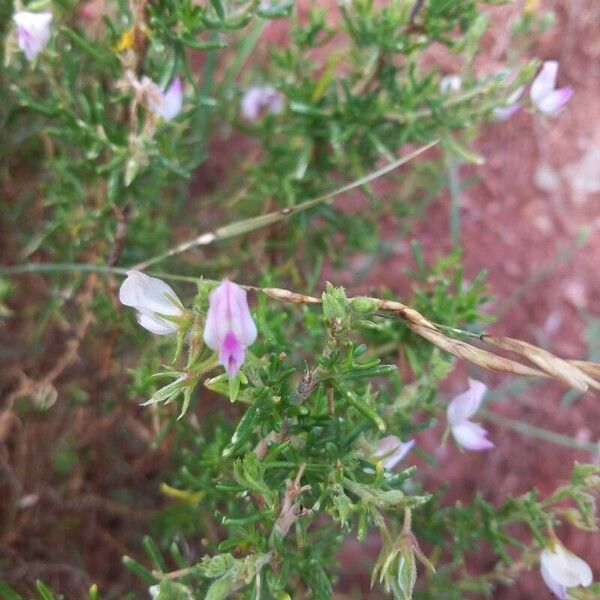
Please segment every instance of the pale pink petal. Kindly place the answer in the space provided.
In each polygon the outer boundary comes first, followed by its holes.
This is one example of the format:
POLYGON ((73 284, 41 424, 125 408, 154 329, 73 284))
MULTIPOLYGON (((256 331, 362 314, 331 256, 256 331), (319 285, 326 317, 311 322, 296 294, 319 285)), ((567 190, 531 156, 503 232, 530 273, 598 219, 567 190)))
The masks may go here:
POLYGON ((376 450, 373 455, 373 457, 383 459, 383 464, 384 468, 391 470, 408 454, 415 444, 415 440, 410 440, 406 442, 402 442, 397 436, 392 435, 383 438, 378 442, 376 450))
POLYGON ((263 86, 252 86, 246 90, 241 101, 241 113, 243 118, 250 121, 255 121, 265 114, 276 114, 282 112, 284 108, 284 101, 283 96, 275 87, 268 85, 263 86))
POLYGON ((244 360, 246 348, 254 342, 257 336, 257 330, 248 306, 246 291, 235 283, 225 280, 209 294, 209 305, 204 332, 204 340, 208 347, 219 353, 220 361, 230 374, 237 372, 244 360))
POLYGON ((469 418, 475 414, 479 408, 482 400, 487 390, 487 386, 481 382, 473 379, 469 379, 469 389, 465 392, 455 397, 450 403, 447 409, 447 416, 448 420, 451 425, 457 424, 469 418))
POLYGON ((536 106, 550 93, 555 89, 557 76, 559 65, 558 61, 545 61, 540 71, 532 83, 530 90, 530 97, 532 101, 536 106))
POLYGON ((182 80, 178 77, 176 77, 164 93, 163 100, 162 113, 161 115, 165 121, 169 121, 176 117, 181 112, 183 101, 183 87, 182 80))
POLYGON ((538 102, 536 105, 540 111, 550 115, 556 115, 568 102, 571 98, 574 92, 573 88, 569 87, 564 87, 550 93, 538 102))
POLYGON ((566 600, 566 587, 558 583, 551 575, 546 568, 542 562, 541 567, 541 574, 544 581, 547 586, 552 592, 559 600, 566 600))
POLYGON ((46 12, 37 13, 26 11, 19 11, 12 16, 17 29, 17 41, 20 48, 31 62, 46 46, 50 38, 50 25, 53 18, 52 13, 46 12))
POLYGON ((495 108, 493 112, 496 119, 500 121, 505 121, 511 118, 515 114, 522 108, 520 104, 513 104, 512 106, 500 107, 495 108))
POLYGON ((491 441, 487 439, 488 432, 481 425, 467 420, 455 425, 451 426, 452 433, 458 445, 467 450, 479 451, 494 448, 495 446, 491 441))
POLYGON ((233 333, 229 332, 225 337, 219 351, 219 362, 226 370, 230 376, 235 376, 243 363, 245 358, 245 349, 233 333))

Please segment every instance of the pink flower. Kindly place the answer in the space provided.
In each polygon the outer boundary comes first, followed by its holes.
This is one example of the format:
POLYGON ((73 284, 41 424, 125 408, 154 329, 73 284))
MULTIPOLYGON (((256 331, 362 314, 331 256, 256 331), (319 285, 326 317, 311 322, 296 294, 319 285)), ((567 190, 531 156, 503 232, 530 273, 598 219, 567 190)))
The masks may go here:
POLYGON ((391 435, 383 438, 379 441, 375 450, 373 457, 378 459, 382 459, 384 468, 390 470, 394 468, 408 453, 412 449, 415 444, 415 440, 410 440, 406 442, 402 442, 397 436, 391 435))
POLYGON ((167 121, 169 121, 176 117, 181 111, 183 102, 183 85, 180 78, 176 77, 164 92, 149 78, 144 76, 141 81, 142 86, 146 93, 147 97, 148 107, 153 113, 167 121))
POLYGON ((506 121, 522 108, 520 103, 517 102, 524 92, 524 86, 521 86, 514 91, 506 100, 503 106, 498 107, 494 109, 494 115, 498 121, 506 121))
POLYGON ((149 276, 139 271, 130 270, 120 288, 119 299, 123 305, 133 307, 137 312, 138 324, 157 335, 168 335, 178 332, 178 326, 174 321, 163 317, 182 317, 184 309, 176 294, 170 286, 160 279, 149 276))
POLYGON ((277 114, 282 112, 284 107, 283 95, 277 89, 270 85, 254 86, 247 89, 242 98, 241 103, 241 114, 246 120, 255 121, 262 117, 265 114, 277 114))
POLYGON ((38 13, 25 11, 15 12, 13 16, 17 31, 17 41, 20 48, 25 54, 28 60, 33 61, 37 56, 46 46, 50 38, 50 25, 53 17, 52 13, 46 12, 42 12, 38 13))
POLYGON ((249 310, 246 291, 235 283, 225 280, 209 294, 209 306, 204 333, 204 340, 208 347, 218 353, 219 362, 231 376, 235 376, 244 362, 246 349, 254 342, 257 336, 257 329, 249 310))
POLYGON ((592 583, 593 575, 589 565, 583 560, 568 550, 557 540, 556 540, 551 547, 544 549, 540 557, 540 565, 542 578, 551 591, 561 600, 567 600, 567 588, 580 586, 587 587, 592 583))
POLYGON ((558 89, 556 89, 556 82, 559 65, 558 61, 546 61, 531 85, 530 92, 530 97, 533 103, 538 110, 544 113, 552 116, 557 114, 571 98, 574 92, 570 86, 558 89))
POLYGON ((487 439, 488 432, 480 425, 469 420, 477 411, 488 388, 483 383, 469 378, 469 389, 465 392, 455 397, 450 403, 447 409, 447 418, 453 435, 458 445, 465 449, 478 451, 493 448, 494 444, 487 439))

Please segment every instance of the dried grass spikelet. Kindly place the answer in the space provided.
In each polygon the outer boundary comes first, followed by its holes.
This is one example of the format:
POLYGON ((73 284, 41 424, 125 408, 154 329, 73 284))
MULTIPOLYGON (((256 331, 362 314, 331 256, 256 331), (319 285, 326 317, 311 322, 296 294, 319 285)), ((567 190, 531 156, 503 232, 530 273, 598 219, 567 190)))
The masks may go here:
POLYGON ((528 376, 548 376, 545 372, 522 364, 513 360, 498 356, 486 350, 470 345, 465 342, 448 337, 439 331, 411 323, 408 323, 409 327, 416 333, 438 347, 455 356, 485 369, 490 370, 528 376))
POLYGON ((568 360, 569 364, 574 366, 596 380, 600 380, 600 364, 592 362, 579 360, 568 360))
POLYGON ((589 385, 596 389, 600 389, 600 384, 576 366, 563 359, 557 357, 545 350, 523 341, 516 339, 507 337, 486 335, 481 336, 482 341, 500 348, 514 353, 526 359, 551 376, 582 392, 587 391, 589 385))
MULTIPOLYGON (((586 361, 562 359, 545 350, 518 339, 484 334, 478 337, 481 341, 501 349, 514 353, 530 362, 533 366, 529 366, 448 336, 437 328, 434 324, 414 309, 396 301, 362 297, 362 300, 372 301, 379 311, 395 314, 404 321, 410 329, 434 345, 458 358, 465 360, 482 368, 489 370, 527 376, 547 377, 556 379, 581 392, 586 392, 589 386, 600 391, 600 364, 586 361)), ((320 304, 322 299, 277 288, 253 288, 276 300, 296 304, 320 304)), ((356 298, 347 298, 350 303, 356 298)))
POLYGON ((260 290, 268 296, 276 300, 296 304, 321 304, 321 299, 279 288, 260 288, 260 290))

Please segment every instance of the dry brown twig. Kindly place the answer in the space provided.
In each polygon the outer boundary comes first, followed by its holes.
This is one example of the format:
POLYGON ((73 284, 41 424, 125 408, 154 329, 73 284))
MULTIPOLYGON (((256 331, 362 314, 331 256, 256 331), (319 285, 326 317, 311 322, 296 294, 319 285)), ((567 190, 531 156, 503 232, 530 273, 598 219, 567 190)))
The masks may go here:
MULTIPOLYGON (((484 343, 508 351, 531 363, 531 366, 498 355, 490 351, 449 336, 417 311, 399 302, 374 298, 367 298, 376 307, 376 311, 396 315, 413 331, 436 346, 453 355, 487 370, 510 373, 520 375, 546 377, 556 379, 581 392, 586 392, 590 387, 600 391, 600 364, 583 361, 562 359, 543 349, 526 342, 512 338, 483 334, 478 338, 484 343)), ((278 288, 249 288, 264 293, 269 297, 278 301, 295 304, 321 304, 321 299, 278 288)))
POLYGON ((306 465, 302 464, 299 469, 294 481, 286 480, 286 491, 283 498, 280 513, 275 523, 274 528, 281 536, 285 537, 293 524, 301 517, 311 513, 311 510, 301 506, 296 500, 303 492, 311 489, 310 485, 301 486, 300 481, 305 469, 306 465))

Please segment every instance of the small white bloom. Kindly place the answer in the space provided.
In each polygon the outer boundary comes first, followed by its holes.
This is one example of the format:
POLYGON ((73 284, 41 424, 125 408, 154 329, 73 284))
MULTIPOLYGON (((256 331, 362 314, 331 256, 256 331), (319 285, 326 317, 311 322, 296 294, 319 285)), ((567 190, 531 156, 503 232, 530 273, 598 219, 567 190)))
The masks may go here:
POLYGON ((462 80, 460 76, 456 75, 445 75, 440 81, 439 87, 442 94, 447 94, 451 92, 457 92, 461 89, 462 85, 462 80))
POLYGON ((565 548, 560 542, 556 541, 551 548, 547 548, 541 553, 540 560, 541 575, 545 583, 556 596, 558 598, 562 600, 566 600, 567 596, 567 589, 573 587, 582 586, 587 587, 592 583, 593 575, 590 567, 586 562, 565 548))
POLYGON ((252 86, 246 90, 241 101, 241 113, 244 119, 251 121, 255 121, 266 114, 277 114, 282 112, 284 108, 284 101, 283 96, 277 89, 270 85, 252 86))
POLYGON ((170 85, 163 92, 156 83, 146 76, 144 76, 141 81, 142 88, 146 95, 148 107, 152 112, 166 121, 169 121, 176 117, 181 111, 183 103, 183 84, 180 78, 176 77, 170 85))
POLYGON ((494 444, 487 439, 488 432, 480 425, 469 420, 477 411, 488 388, 483 383, 469 378, 469 389, 465 392, 455 397, 450 403, 447 409, 447 418, 453 435, 458 445, 467 450, 483 450, 493 448, 494 444))
POLYGON ((156 584, 156 585, 151 586, 148 588, 148 592, 151 598, 151 600, 155 600, 159 597, 160 593, 160 585, 156 584))
POLYGON ((20 11, 13 14, 13 20, 16 26, 17 32, 17 41, 20 48, 25 54, 28 60, 33 61, 37 56, 45 47, 48 43, 50 38, 50 25, 53 17, 52 13, 46 12, 42 12, 38 13, 26 11, 20 11))
POLYGON ((373 457, 379 459, 383 459, 383 465, 385 469, 391 470, 408 454, 415 444, 415 440, 410 440, 406 442, 402 442, 397 436, 391 435, 383 438, 379 441, 373 454, 373 457))
POLYGON ((127 273, 127 277, 120 287, 119 298, 123 305, 133 307, 137 312, 137 317, 140 325, 155 334, 160 335, 169 335, 177 332, 178 328, 176 323, 162 317, 179 317, 183 315, 183 307, 176 294, 170 286, 158 278, 151 277, 139 271, 132 270, 127 273))
POLYGON ((557 114, 570 99, 574 92, 570 85, 556 90, 556 82, 559 65, 558 61, 547 61, 543 63, 542 68, 532 83, 530 90, 530 97, 534 105, 539 111, 552 116, 557 114))

